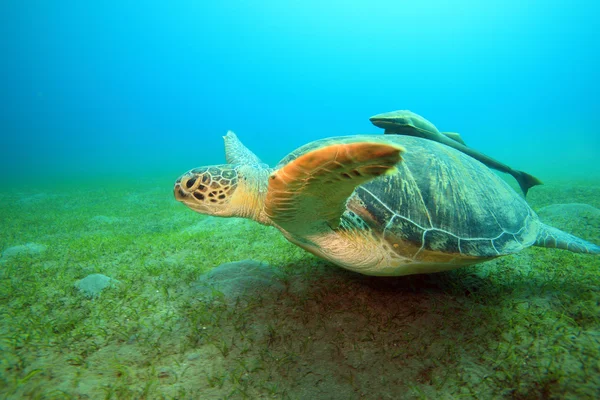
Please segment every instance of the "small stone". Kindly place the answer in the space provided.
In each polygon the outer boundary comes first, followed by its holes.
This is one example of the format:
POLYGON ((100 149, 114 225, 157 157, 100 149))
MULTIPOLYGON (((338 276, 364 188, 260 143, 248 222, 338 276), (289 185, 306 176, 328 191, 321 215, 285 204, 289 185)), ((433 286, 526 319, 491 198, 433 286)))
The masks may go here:
POLYGON ((200 358, 200 354, 196 353, 192 353, 188 355, 187 358, 188 361, 192 361, 196 360, 200 358))
POLYGON ((75 283, 75 287, 81 291, 85 296, 92 298, 98 296, 104 289, 108 287, 119 283, 119 281, 115 279, 109 277, 102 274, 91 274, 75 283))

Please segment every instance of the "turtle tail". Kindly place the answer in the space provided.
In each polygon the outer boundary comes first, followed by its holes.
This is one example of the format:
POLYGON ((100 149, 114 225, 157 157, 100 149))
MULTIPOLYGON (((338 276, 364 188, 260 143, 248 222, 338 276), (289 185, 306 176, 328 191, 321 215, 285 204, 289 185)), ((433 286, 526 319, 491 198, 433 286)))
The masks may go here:
POLYGON ((600 255, 600 246, 594 244, 553 227, 543 224, 541 224, 537 239, 534 245, 537 246, 549 248, 556 248, 568 250, 575 253, 579 253, 600 255))
POLYGON ((513 170, 511 174, 512 174, 517 181, 525 197, 527 194, 529 189, 534 186, 544 184, 539 179, 523 171, 513 170))

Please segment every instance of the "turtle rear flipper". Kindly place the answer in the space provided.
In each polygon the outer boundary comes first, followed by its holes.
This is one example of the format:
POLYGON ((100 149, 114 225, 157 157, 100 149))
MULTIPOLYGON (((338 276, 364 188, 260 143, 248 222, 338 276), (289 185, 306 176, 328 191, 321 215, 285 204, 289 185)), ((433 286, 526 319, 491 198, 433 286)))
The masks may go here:
POLYGON ((536 241, 534 245, 536 246, 550 248, 557 248, 571 251, 577 253, 600 255, 600 246, 591 243, 553 227, 543 224, 541 224, 539 233, 536 241))
POLYGON ((341 216, 346 209, 346 201, 356 187, 372 179, 394 170, 394 166, 401 160, 402 147, 388 144, 363 142, 330 145, 306 153, 286 164, 270 176, 265 204, 265 212, 275 224, 288 231, 297 234, 304 234, 319 230, 323 223, 327 223, 333 230, 339 226, 341 216))

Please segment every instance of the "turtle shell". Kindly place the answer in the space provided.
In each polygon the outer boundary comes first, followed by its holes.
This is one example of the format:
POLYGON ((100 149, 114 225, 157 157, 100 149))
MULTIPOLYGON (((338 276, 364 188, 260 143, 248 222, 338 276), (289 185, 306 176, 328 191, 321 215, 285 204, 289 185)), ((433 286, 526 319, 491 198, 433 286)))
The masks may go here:
POLYGON ((281 160, 279 166, 286 164, 304 153, 326 145, 362 141, 392 143, 407 148, 402 160, 397 166, 397 173, 376 178, 356 188, 347 203, 347 209, 342 218, 342 227, 362 227, 371 231, 400 256, 422 261, 450 262, 467 258, 479 259, 495 257, 516 252, 535 243, 540 224, 538 217, 528 205, 506 182, 480 162, 450 147, 428 140, 416 137, 396 135, 376 136, 358 135, 318 140, 303 146, 281 160))

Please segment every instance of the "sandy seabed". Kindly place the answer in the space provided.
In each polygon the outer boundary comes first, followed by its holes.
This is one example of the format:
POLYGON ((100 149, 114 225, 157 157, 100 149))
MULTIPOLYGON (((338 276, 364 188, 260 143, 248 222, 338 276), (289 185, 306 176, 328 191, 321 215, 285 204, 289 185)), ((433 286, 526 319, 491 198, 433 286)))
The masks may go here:
MULTIPOLYGON (((8 188, 0 191, 0 398, 17 399, 408 399, 502 398, 525 399, 600 398, 600 257, 535 247, 480 265, 437 274, 390 278, 363 277, 326 263, 285 241, 277 230, 239 219, 219 219, 195 214, 174 200, 169 182, 131 187, 119 185, 90 189, 64 187, 42 191, 8 188), (95 294, 81 290, 77 283, 91 274, 101 274, 107 278, 95 294)), ((527 200, 546 222, 600 245, 600 183, 551 182, 531 190, 527 200)))

